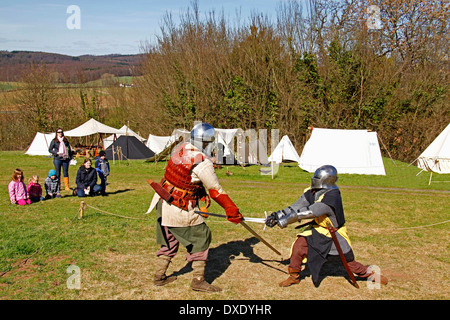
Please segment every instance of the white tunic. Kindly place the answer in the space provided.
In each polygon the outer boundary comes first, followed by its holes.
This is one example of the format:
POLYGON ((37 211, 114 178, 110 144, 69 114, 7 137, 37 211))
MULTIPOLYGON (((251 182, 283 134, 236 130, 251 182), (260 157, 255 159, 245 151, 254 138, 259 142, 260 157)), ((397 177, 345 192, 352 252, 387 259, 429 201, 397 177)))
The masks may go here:
MULTIPOLYGON (((201 215, 194 212, 195 210, 199 210, 198 206, 193 208, 189 205, 188 210, 184 210, 174 205, 172 205, 163 200, 162 203, 162 218, 161 225, 169 227, 183 227, 194 226, 203 223, 204 219, 201 215)), ((191 175, 192 177, 191 182, 195 184, 202 184, 206 190, 215 189, 221 194, 225 193, 219 182, 218 178, 215 172, 213 163, 210 159, 206 159, 194 167, 191 175)), ((147 213, 152 211, 160 199, 159 195, 155 193, 150 207, 147 213)), ((187 148, 196 148, 189 144, 188 143, 187 148)))

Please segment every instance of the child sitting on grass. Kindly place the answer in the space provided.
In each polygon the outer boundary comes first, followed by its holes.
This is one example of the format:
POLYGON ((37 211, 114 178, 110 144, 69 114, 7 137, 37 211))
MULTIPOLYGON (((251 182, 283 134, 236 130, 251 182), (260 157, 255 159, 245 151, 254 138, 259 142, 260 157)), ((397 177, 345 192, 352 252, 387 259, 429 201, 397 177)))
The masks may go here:
POLYGON ((13 204, 17 204, 22 206, 28 204, 32 203, 31 202, 29 198, 26 186, 24 182, 23 183, 24 178, 22 170, 18 169, 15 169, 13 174, 12 177, 12 181, 9 183, 8 188, 11 203, 13 204))
POLYGON ((60 182, 56 175, 56 171, 52 168, 49 172, 48 176, 45 180, 45 184, 46 194, 45 199, 51 199, 56 197, 61 198, 60 191, 60 182))
POLYGON ((27 189, 28 194, 31 201, 31 203, 38 202, 44 199, 42 196, 42 188, 40 184, 39 183, 39 178, 37 175, 33 175, 28 184, 27 189))

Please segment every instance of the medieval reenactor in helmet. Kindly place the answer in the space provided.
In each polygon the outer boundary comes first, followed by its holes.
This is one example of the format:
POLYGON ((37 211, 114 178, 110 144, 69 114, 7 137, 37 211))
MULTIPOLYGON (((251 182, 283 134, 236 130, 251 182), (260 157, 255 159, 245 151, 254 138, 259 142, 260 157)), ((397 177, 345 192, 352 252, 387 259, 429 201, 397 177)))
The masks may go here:
POLYGON ((332 226, 337 229, 336 236, 338 243, 345 258, 350 272, 362 278, 374 279, 379 276, 379 282, 386 285, 387 279, 381 275, 374 274, 374 267, 363 265, 355 260, 349 237, 345 225, 345 218, 340 191, 336 183, 338 178, 336 168, 330 165, 323 165, 316 170, 311 180, 311 187, 307 188, 296 202, 284 209, 272 213, 266 220, 266 225, 270 227, 277 225, 282 228, 292 223, 305 219, 314 219, 311 223, 307 224, 298 235, 291 249, 290 263, 288 269, 289 277, 280 283, 281 288, 300 283, 300 273, 302 269, 302 263, 306 258, 313 282, 317 287, 320 270, 329 255, 338 255, 336 246, 332 239, 328 226, 332 226))
POLYGON ((175 147, 165 170, 164 176, 158 186, 153 186, 158 193, 154 196, 160 198, 156 207, 158 216, 157 223, 157 243, 161 244, 161 248, 157 252, 157 262, 154 283, 158 285, 164 285, 175 280, 176 276, 166 276, 166 271, 172 259, 176 255, 180 242, 187 250, 187 260, 192 261, 193 277, 190 288, 197 291, 214 292, 222 290, 206 282, 204 278, 205 269, 211 237, 210 230, 204 221, 204 217, 194 212, 199 209, 200 201, 205 201, 207 208, 211 198, 225 209, 227 220, 237 224, 241 222, 243 218, 238 208, 225 192, 220 184, 215 172, 213 163, 210 159, 212 148, 212 143, 215 138, 215 129, 207 123, 199 123, 193 127, 189 141, 182 143, 175 147), (166 193, 167 197, 163 197, 162 193, 166 193))

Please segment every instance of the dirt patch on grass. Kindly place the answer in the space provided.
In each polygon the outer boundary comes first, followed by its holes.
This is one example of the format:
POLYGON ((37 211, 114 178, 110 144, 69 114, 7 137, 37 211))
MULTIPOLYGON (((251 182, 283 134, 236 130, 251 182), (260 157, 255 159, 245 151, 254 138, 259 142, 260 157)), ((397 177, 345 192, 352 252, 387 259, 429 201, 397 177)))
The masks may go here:
MULTIPOLYGON (((154 252, 148 251, 134 254, 109 251, 97 257, 99 263, 94 270, 83 270, 83 288, 80 292, 80 299, 145 299, 184 300, 213 299, 226 300, 233 299, 256 300, 331 299, 448 299, 448 293, 444 286, 445 280, 444 274, 430 276, 422 272, 427 266, 425 260, 411 265, 406 262, 390 261, 390 256, 373 247, 368 249, 376 251, 378 257, 372 261, 380 266, 382 272, 389 280, 389 284, 378 289, 368 288, 365 280, 359 279, 359 289, 354 288, 349 281, 346 272, 339 260, 330 261, 323 267, 319 287, 314 287, 308 269, 303 272, 300 284, 283 289, 277 284, 287 277, 288 248, 282 248, 285 259, 279 257, 254 238, 248 238, 241 241, 230 241, 211 248, 205 276, 207 281, 222 288, 223 292, 208 294, 195 292, 190 289, 190 283, 192 276, 192 267, 185 259, 185 252, 182 248, 169 267, 168 274, 174 274, 179 278, 174 282, 161 288, 153 285, 154 262, 155 258, 154 252)), ((357 260, 365 263, 370 258, 364 250, 357 260)), ((442 262, 440 268, 448 270, 448 265, 442 262)))

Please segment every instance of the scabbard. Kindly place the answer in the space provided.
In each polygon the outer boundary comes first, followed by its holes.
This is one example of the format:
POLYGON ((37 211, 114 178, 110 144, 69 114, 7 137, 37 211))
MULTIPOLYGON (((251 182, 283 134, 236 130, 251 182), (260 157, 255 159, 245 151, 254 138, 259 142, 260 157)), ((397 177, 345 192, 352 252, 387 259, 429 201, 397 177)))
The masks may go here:
POLYGON ((161 198, 166 201, 166 202, 171 203, 174 199, 170 193, 166 190, 159 184, 155 182, 151 179, 148 179, 147 181, 150 185, 161 198))
POLYGON ((344 255, 335 233, 337 229, 336 229, 328 223, 327 224, 327 228, 329 231, 331 235, 333 241, 335 245, 340 257, 343 264, 351 280, 353 285, 357 288, 359 288, 359 287, 353 274, 350 270, 346 259, 344 255))

